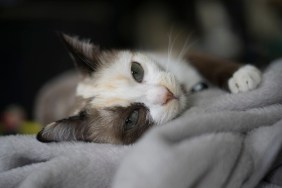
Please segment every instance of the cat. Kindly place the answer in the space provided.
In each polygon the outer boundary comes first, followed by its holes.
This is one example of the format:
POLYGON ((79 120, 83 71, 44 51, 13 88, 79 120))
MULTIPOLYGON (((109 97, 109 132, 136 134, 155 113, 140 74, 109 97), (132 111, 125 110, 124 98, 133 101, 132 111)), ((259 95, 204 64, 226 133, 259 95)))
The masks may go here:
POLYGON ((44 127, 37 135, 37 139, 42 142, 77 141, 118 144, 130 144, 136 142, 147 130, 153 126, 161 125, 181 115, 181 113, 191 107, 189 100, 190 93, 207 88, 205 81, 228 90, 232 93, 238 93, 250 91, 258 87, 262 79, 260 70, 254 66, 250 65, 243 65, 232 62, 226 62, 220 59, 197 53, 189 53, 183 58, 177 58, 155 53, 142 52, 126 50, 102 50, 88 40, 84 40, 65 34, 59 34, 65 44, 77 68, 83 76, 82 80, 78 84, 76 88, 76 98, 75 107, 69 117, 53 122, 44 127))

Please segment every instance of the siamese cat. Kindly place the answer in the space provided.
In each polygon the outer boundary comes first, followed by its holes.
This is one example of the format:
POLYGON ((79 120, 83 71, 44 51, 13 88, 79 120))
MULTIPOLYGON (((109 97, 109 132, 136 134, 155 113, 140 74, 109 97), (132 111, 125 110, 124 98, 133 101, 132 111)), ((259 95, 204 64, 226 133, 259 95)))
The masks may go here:
POLYGON ((189 53, 182 59, 154 53, 150 53, 126 50, 102 50, 87 40, 81 40, 77 37, 73 37, 65 34, 60 34, 61 37, 74 61, 75 65, 84 77, 78 84, 76 88, 76 104, 69 117, 53 122, 44 127, 37 135, 38 140, 44 142, 75 141, 82 141, 102 143, 123 144, 129 144, 133 143, 145 132, 151 127, 163 124, 179 116, 185 110, 192 106, 188 100, 191 93, 204 89, 208 86, 202 83, 206 81, 212 84, 228 90, 232 93, 246 92, 257 88, 261 81, 261 72, 255 67, 251 65, 241 65, 237 63, 224 61, 216 58, 201 54, 193 53, 189 53))

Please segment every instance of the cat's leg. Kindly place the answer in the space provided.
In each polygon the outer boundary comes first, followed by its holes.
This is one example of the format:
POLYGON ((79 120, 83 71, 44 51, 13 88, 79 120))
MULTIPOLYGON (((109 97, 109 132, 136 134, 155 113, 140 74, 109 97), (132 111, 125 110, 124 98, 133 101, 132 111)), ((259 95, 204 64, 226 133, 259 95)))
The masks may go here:
POLYGON ((232 93, 237 93, 249 91, 255 89, 261 82, 262 78, 260 70, 259 70, 254 66, 250 65, 246 65, 238 69, 228 81, 228 85, 229 89, 232 93))
POLYGON ((201 75, 206 79, 213 84, 225 89, 229 90, 230 92, 235 93, 246 92, 254 89, 258 87, 262 79, 260 70, 254 66, 250 65, 243 65, 239 63, 229 61, 211 56, 199 53, 189 53, 186 57, 189 63, 196 68, 201 75))

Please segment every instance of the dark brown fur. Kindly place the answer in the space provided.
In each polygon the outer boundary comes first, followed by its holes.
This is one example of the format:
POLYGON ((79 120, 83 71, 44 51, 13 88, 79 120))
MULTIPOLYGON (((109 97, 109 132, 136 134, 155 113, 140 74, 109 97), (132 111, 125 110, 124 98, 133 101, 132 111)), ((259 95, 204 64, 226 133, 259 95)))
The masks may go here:
POLYGON ((207 80, 213 84, 229 91, 227 83, 228 81, 232 76, 241 66, 241 64, 212 56, 210 55, 204 54, 202 53, 190 52, 185 57, 193 67, 195 67, 198 72, 207 80))
POLYGON ((76 115, 57 121, 41 130, 37 135, 37 139, 42 142, 61 141, 90 141, 100 143, 127 144, 133 143, 149 128, 154 124, 149 116, 148 109, 141 104, 137 103, 138 104, 133 104, 128 107, 121 107, 107 108, 101 109, 85 108, 76 115), (139 117, 136 126, 129 130, 125 129, 124 125, 127 118, 131 112, 136 109, 139 111, 139 117))

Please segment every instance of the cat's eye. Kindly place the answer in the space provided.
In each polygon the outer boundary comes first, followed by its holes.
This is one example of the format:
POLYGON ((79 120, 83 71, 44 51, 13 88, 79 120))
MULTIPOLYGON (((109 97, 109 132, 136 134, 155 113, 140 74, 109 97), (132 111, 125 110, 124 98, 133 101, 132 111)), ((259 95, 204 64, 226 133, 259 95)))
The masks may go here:
POLYGON ((208 85, 207 84, 203 82, 200 82, 196 84, 192 87, 191 92, 193 93, 198 92, 204 90, 208 88, 208 85))
POLYGON ((130 114, 125 121, 124 126, 124 130, 126 131, 131 129, 135 127, 138 121, 139 117, 139 110, 137 109, 135 110, 133 110, 130 114))
POLYGON ((133 77, 137 82, 141 83, 143 80, 144 74, 144 70, 141 65, 137 62, 132 62, 131 67, 131 73, 133 77))

